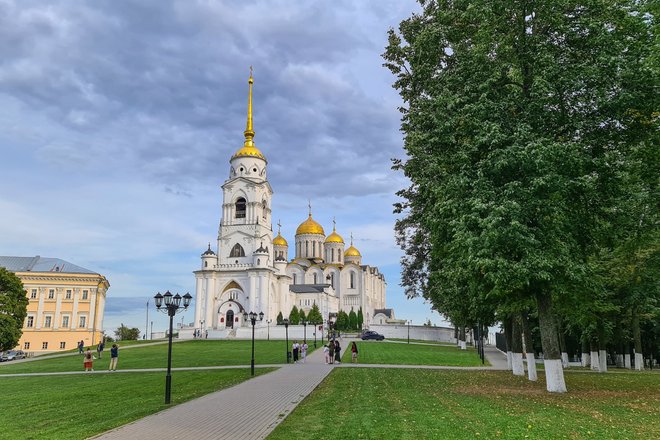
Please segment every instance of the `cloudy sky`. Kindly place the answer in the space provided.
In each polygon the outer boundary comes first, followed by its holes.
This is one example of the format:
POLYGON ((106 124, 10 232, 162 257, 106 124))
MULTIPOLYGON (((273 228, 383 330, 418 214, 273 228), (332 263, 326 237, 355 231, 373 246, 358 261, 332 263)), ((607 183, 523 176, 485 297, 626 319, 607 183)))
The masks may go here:
MULTIPOLYGON (((228 176, 229 158, 242 145, 245 122, 249 65, 254 67, 254 107, 255 143, 269 160, 269 180, 274 190, 273 217, 282 221, 282 233, 291 244, 297 225, 306 219, 308 198, 311 202, 315 219, 331 231, 333 215, 337 220, 337 230, 347 241, 352 232, 364 263, 379 266, 388 281, 387 301, 399 318, 440 323, 440 317, 421 301, 407 301, 400 286, 399 250, 394 242, 392 205, 396 191, 406 185, 402 176, 390 170, 390 158, 403 156, 398 94, 390 87, 394 77, 381 65, 387 30, 420 8, 413 0, 345 1, 163 1, 52 1, 0 0, 0 255, 57 257, 106 275, 111 284, 106 309, 105 330, 115 329, 121 322, 145 329, 146 301, 158 291, 194 292, 194 274, 206 245, 216 239, 222 201, 220 187, 228 176)), ((149 320, 154 320, 154 331, 165 328, 165 316, 156 316, 152 307, 149 320)), ((193 321, 193 312, 187 312, 183 321, 193 321)))

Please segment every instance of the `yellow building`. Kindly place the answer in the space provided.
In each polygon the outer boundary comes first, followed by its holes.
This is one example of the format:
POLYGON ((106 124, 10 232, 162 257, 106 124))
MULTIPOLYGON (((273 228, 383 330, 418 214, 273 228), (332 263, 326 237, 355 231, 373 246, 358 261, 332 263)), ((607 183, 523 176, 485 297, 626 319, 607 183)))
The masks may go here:
POLYGON ((22 281, 29 301, 26 319, 23 328, 23 333, 17 348, 37 354, 42 353, 75 349, 79 341, 83 340, 85 347, 96 344, 101 341, 106 293, 110 285, 105 276, 57 258, 0 256, 0 266, 16 274, 22 281))

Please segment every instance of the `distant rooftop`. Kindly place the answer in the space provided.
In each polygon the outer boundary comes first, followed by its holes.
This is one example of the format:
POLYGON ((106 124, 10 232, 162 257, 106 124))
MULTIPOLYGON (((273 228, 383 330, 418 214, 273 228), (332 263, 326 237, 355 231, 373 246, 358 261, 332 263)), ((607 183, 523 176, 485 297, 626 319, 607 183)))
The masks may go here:
POLYGON ((84 268, 58 258, 52 258, 37 256, 33 257, 0 256, 0 267, 3 267, 12 272, 51 272, 68 273, 91 274, 98 274, 98 273, 84 268))
POLYGON ((289 286, 289 291, 296 293, 323 293, 325 287, 331 286, 328 284, 293 284, 289 286))

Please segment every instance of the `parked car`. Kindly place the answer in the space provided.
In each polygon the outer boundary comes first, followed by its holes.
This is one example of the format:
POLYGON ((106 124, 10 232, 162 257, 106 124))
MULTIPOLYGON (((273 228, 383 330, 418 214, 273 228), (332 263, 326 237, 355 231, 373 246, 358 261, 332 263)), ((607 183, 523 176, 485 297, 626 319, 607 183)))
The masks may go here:
POLYGON ((6 352, 0 357, 0 361, 10 361, 18 359, 25 359, 26 355, 24 351, 20 350, 11 350, 6 352))
POLYGON ((383 340, 384 336, 374 331, 369 331, 369 330, 362 333, 361 338, 363 340, 383 340))

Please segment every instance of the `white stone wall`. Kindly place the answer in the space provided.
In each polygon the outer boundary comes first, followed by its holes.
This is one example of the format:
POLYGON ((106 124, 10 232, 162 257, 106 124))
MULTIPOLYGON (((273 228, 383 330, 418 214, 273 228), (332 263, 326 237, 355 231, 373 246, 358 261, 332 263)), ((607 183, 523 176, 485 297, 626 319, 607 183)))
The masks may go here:
MULTIPOLYGON (((457 342, 454 336, 454 328, 444 327, 416 326, 412 325, 409 327, 410 331, 410 339, 434 341, 453 343, 457 342)), ((377 325, 373 324, 369 326, 369 330, 372 330, 382 334, 387 338, 396 339, 408 339, 408 325, 377 325)))

